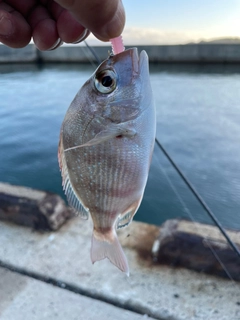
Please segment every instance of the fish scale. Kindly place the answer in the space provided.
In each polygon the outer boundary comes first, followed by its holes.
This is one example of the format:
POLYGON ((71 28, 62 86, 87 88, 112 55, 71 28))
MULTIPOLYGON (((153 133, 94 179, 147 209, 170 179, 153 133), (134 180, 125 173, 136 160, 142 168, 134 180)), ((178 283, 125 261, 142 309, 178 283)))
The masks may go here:
POLYGON ((83 86, 79 91, 68 109, 61 128, 58 157, 63 181, 63 185, 69 204, 75 208, 85 220, 91 214, 93 222, 93 230, 91 256, 93 262, 107 258, 121 270, 129 274, 129 269, 127 259, 117 238, 116 229, 126 226, 131 222, 141 202, 146 184, 153 150, 156 129, 155 110, 149 76, 147 52, 142 51, 139 57, 136 47, 114 55, 110 55, 98 68, 93 75, 83 86))
MULTIPOLYGON (((86 166, 87 170, 86 175, 89 181, 90 187, 82 191, 81 196, 84 202, 85 196, 92 204, 97 203, 98 207, 102 207, 109 208, 109 212, 115 210, 114 206, 120 210, 121 210, 114 200, 112 202, 112 196, 115 192, 115 197, 121 198, 120 194, 122 189, 126 189, 135 177, 131 178, 130 173, 134 176, 134 171, 131 165, 128 171, 125 164, 131 161, 131 157, 125 153, 126 159, 122 159, 122 154, 118 155, 117 151, 114 157, 110 156, 102 162, 98 169, 102 173, 99 175, 96 174, 97 170, 95 172, 91 169, 96 166, 97 161, 96 156, 99 154, 106 154, 110 147, 108 143, 106 145, 96 146, 96 148, 92 147, 88 154, 88 160, 86 165, 84 165, 84 160, 80 162, 82 162, 82 172, 86 166), (96 195, 101 189, 100 198, 96 199, 96 195), (121 182, 120 187, 118 181, 116 178, 114 180, 114 174, 121 182), (115 170, 117 166, 120 170, 115 170), (124 167, 122 164, 123 162, 125 165, 124 167), (94 187, 90 185, 92 183, 94 187), (90 162, 92 164, 89 166, 90 162), (83 195, 86 193, 86 196, 83 195)), ((115 149, 113 146, 113 150, 115 149)))

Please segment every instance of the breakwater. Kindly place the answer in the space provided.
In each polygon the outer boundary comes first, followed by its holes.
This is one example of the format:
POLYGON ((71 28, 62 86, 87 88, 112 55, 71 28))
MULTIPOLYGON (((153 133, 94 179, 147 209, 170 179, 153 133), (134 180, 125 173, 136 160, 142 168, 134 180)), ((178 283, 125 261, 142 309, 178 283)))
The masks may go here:
MULTIPOLYGON (((188 44, 186 45, 167 45, 137 46, 140 50, 146 50, 149 56, 150 62, 157 63, 240 63, 240 44, 188 44)), ((104 60, 111 49, 110 46, 93 46, 92 51, 85 46, 63 46, 53 51, 39 51, 33 44, 29 44, 27 47, 20 49, 15 49, 9 48, 3 45, 0 45, 0 63, 35 63, 39 62, 48 63, 62 62, 67 63, 89 63, 89 61, 97 61, 97 56, 100 61, 104 60), (96 53, 96 57, 93 52, 93 50, 96 53)))

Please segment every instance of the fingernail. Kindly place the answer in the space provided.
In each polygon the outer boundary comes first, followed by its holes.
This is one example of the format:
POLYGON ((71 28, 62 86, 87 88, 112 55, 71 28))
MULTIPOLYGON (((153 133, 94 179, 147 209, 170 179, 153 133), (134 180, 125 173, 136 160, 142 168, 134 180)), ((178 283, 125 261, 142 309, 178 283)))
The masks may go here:
POLYGON ((54 50, 59 47, 63 44, 63 41, 59 38, 55 43, 50 49, 47 50, 49 51, 54 50))
POLYGON ((7 18, 4 16, 2 17, 0 17, 0 35, 3 36, 10 36, 13 32, 13 25, 11 21, 7 18))
POLYGON ((77 44, 81 42, 87 38, 90 33, 91 32, 87 29, 85 29, 78 40, 74 42, 73 43, 73 44, 77 44))

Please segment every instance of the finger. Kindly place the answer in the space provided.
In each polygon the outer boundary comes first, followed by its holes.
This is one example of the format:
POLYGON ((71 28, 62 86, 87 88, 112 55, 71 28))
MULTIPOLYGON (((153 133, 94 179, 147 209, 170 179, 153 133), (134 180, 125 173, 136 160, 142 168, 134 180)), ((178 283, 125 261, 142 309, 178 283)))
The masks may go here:
POLYGON ((39 50, 50 50, 56 47, 60 42, 60 41, 55 20, 52 19, 48 11, 45 7, 44 7, 40 5, 34 8, 34 9, 29 16, 28 20, 32 30, 33 41, 39 50))
POLYGON ((31 29, 29 25, 23 17, 13 9, 9 6, 1 2, 0 7, 0 42, 10 47, 15 48, 21 48, 25 46, 30 42, 31 38, 31 29))
POLYGON ((33 9, 32 8, 36 6, 36 4, 37 0, 5 0, 8 4, 18 12, 22 14, 24 17, 28 16, 29 12, 33 9))
POLYGON ((86 30, 73 16, 70 12, 62 7, 54 1, 48 4, 48 9, 51 13, 55 21, 57 21, 57 28, 59 36, 64 42, 69 43, 73 43, 77 41, 80 42, 82 38, 86 38, 86 30))
POLYGON ((69 43, 78 43, 86 39, 90 32, 83 27, 73 16, 69 11, 65 9, 54 1, 48 4, 48 9, 57 23, 57 28, 59 36, 64 42, 69 43))
POLYGON ((125 14, 123 6, 121 0, 80 0, 82 1, 74 0, 54 0, 58 3, 70 11, 83 26, 91 31, 98 38, 103 41, 107 41, 112 38, 116 37, 120 35, 124 27, 125 21, 125 14))
POLYGON ((32 34, 33 38, 33 40, 37 48, 42 51, 56 49, 61 43, 61 39, 59 38, 56 26, 56 22, 54 20, 48 19, 40 22, 39 23, 34 29, 32 34))
POLYGON ((57 23, 58 34, 63 41, 67 43, 71 43, 80 42, 84 40, 89 34, 85 28, 73 17, 71 13, 64 9, 58 18, 57 23))

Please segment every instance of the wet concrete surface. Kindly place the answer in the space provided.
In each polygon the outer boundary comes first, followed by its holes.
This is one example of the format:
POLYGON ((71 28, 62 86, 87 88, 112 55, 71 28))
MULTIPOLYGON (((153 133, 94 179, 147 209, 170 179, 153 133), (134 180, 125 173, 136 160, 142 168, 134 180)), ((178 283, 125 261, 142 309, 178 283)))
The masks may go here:
POLYGON ((0 268, 0 320, 55 320, 53 319, 61 320, 84 320, 109 319, 124 320, 128 319, 139 320, 149 318, 127 310, 120 309, 110 304, 92 299, 51 285, 34 279, 11 272, 3 268, 0 268))
MULTIPOLYGON (((4 222, 0 222, 0 261, 32 276, 37 275, 43 280, 52 279, 64 286, 96 301, 104 302, 108 305, 113 305, 158 319, 175 320, 240 320, 240 285, 235 282, 182 269, 177 269, 157 264, 152 260, 150 251, 159 229, 158 227, 136 222, 132 223, 129 227, 121 231, 119 237, 129 262, 130 270, 130 278, 122 273, 107 260, 100 261, 92 265, 90 259, 90 250, 92 226, 90 221, 84 221, 79 218, 74 218, 66 223, 58 232, 40 233, 25 227, 17 226, 4 222)), ((20 293, 24 288, 24 282, 19 288, 20 293)), ((32 304, 38 304, 36 299, 32 304)), ((4 306, 9 302, 5 301, 4 306)))

